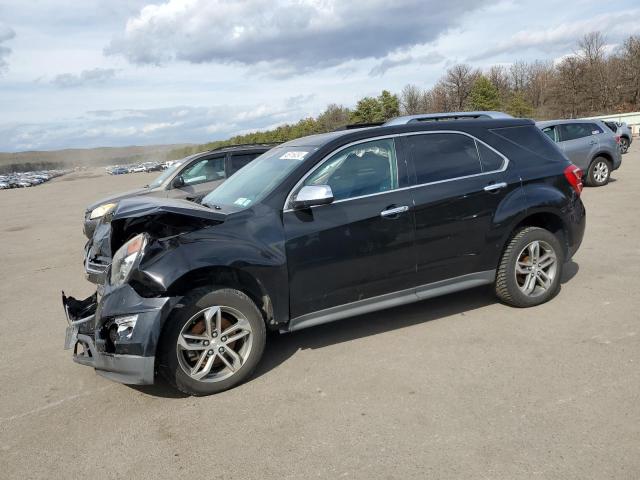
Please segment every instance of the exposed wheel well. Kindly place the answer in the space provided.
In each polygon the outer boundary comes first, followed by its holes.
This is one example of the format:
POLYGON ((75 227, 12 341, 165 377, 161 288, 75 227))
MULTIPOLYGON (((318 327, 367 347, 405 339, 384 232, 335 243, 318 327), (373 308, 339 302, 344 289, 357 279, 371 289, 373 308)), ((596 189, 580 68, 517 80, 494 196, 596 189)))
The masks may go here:
POLYGON ((604 158, 609 162, 612 167, 613 165, 613 159, 608 153, 604 152, 600 152, 593 157, 589 165, 590 166, 592 165, 595 160, 596 159, 600 157, 604 158))
POLYGON ((194 270, 184 275, 171 285, 169 292, 171 296, 180 296, 195 288, 213 286, 221 286, 227 288, 232 288, 243 292, 253 301, 261 312, 267 324, 273 319, 273 310, 271 300, 267 292, 262 286, 253 276, 246 272, 229 267, 213 267, 211 268, 203 268, 194 270))
POLYGON ((560 242, 563 245, 565 257, 568 253, 568 241, 567 230, 560 216, 550 212, 540 212, 528 216, 518 223, 511 233, 507 242, 508 243, 514 235, 523 228, 528 227, 536 227, 543 228, 551 232, 558 237, 560 242))

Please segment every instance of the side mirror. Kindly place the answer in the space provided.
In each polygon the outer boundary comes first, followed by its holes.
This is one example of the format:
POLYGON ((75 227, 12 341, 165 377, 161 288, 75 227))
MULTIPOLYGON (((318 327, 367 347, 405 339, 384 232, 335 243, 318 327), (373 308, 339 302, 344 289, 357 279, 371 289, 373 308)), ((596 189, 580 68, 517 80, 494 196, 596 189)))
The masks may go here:
POLYGON ((293 209, 302 209, 316 206, 329 204, 333 202, 334 198, 331 187, 327 185, 310 185, 308 186, 304 186, 296 195, 293 200, 292 205, 293 209))
POLYGON ((180 188, 184 186, 185 184, 183 177, 180 175, 173 180, 172 185, 173 188, 180 188))

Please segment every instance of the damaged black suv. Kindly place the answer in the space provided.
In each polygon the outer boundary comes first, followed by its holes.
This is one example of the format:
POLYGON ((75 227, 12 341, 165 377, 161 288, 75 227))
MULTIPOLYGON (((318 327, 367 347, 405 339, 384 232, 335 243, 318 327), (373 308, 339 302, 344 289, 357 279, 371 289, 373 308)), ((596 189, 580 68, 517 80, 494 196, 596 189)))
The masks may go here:
POLYGON ((486 284, 493 284, 498 298, 511 306, 528 307, 548 301, 559 291, 563 265, 578 249, 585 230, 585 211, 580 198, 582 174, 530 120, 486 119, 386 126, 329 133, 299 139, 271 149, 204 198, 202 206, 179 200, 146 198, 122 200, 111 217, 113 260, 106 280, 95 295, 82 301, 62 296, 69 321, 66 346, 74 349, 74 361, 94 367, 99 374, 124 383, 150 384, 159 373, 170 383, 188 394, 205 395, 231 388, 246 379, 261 359, 269 330, 287 332, 486 284))

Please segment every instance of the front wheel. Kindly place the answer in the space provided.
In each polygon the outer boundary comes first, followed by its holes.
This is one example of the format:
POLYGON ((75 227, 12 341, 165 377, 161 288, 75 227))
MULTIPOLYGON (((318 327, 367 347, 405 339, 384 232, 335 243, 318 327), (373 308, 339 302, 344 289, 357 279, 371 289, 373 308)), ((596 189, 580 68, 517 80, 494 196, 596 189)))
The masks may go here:
POLYGON ((518 232, 507 245, 504 251, 497 271, 495 288, 498 298, 506 304, 517 307, 532 307, 546 302, 555 296, 560 288, 560 281, 564 260, 562 247, 557 237, 549 231, 539 227, 526 227, 518 232))
POLYGON ((185 296, 182 302, 183 306, 174 311, 163 335, 160 347, 160 360, 159 371, 168 382, 184 393, 199 396, 217 393, 236 386, 248 377, 258 364, 264 351, 266 339, 266 330, 263 317, 253 301, 242 292, 232 289, 219 289, 213 290, 200 288, 194 290, 185 296))
POLYGON ((606 159, 602 157, 596 157, 592 162, 589 168, 588 173, 588 184, 595 187, 602 186, 606 185, 609 181, 611 172, 611 166, 610 162, 606 159))

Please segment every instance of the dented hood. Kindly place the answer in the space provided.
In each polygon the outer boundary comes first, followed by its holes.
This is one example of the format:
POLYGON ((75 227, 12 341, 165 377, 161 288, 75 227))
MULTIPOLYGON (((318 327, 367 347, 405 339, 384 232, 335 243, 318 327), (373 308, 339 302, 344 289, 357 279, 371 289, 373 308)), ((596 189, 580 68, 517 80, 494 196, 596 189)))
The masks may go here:
POLYGON ((135 197, 121 200, 113 213, 112 220, 116 220, 126 218, 133 218, 164 214, 173 214, 182 215, 205 220, 224 221, 226 213, 219 211, 185 200, 160 198, 149 196, 135 197))

